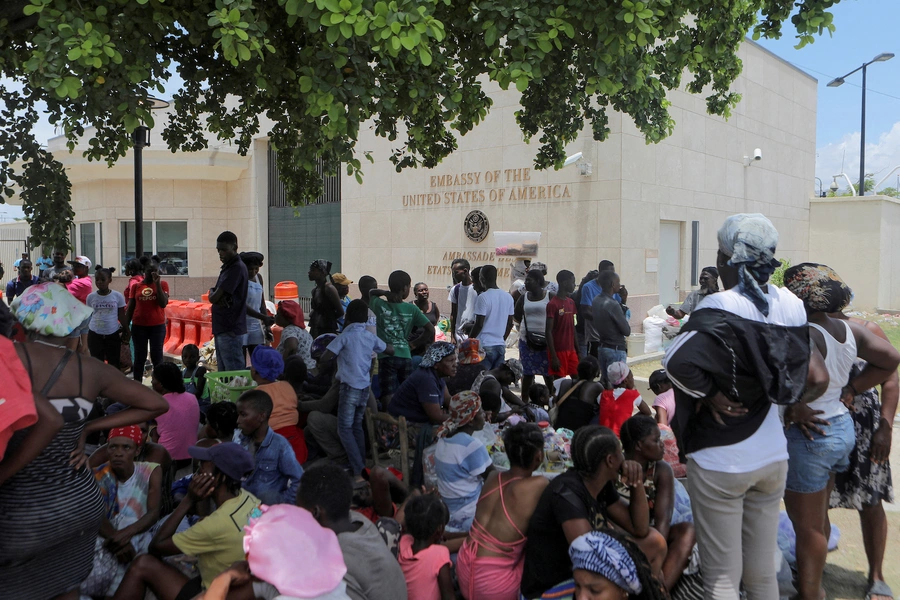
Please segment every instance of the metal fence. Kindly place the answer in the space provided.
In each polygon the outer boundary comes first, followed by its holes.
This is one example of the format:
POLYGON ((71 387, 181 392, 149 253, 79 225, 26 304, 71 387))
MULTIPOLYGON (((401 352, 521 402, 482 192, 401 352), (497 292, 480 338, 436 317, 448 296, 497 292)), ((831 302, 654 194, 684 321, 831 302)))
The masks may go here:
MULTIPOLYGON (((268 175, 267 179, 268 185, 268 207, 277 208, 291 207, 277 164, 277 151, 268 146, 268 175)), ((340 203, 341 189, 340 165, 336 175, 326 175, 324 169, 324 163, 322 159, 317 159, 317 173, 323 180, 323 193, 311 204, 321 204, 340 203)))

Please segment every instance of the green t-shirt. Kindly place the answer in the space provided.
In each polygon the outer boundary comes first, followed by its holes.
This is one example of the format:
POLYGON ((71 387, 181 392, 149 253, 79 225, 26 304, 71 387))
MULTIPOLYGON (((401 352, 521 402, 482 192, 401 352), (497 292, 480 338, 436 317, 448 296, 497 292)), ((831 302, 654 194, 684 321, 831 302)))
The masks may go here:
MULTIPOLYGON (((398 303, 389 303, 379 297, 370 298, 370 308, 375 313, 377 321, 377 334, 380 339, 394 347, 394 357, 403 358, 411 358, 410 350, 407 338, 414 327, 423 327, 431 323, 418 307, 413 304, 404 302, 398 303)), ((386 355, 382 353, 379 358, 386 355)))
POLYGON ((252 514, 259 515, 258 507, 261 501, 245 490, 241 490, 240 495, 224 503, 214 512, 185 531, 173 535, 172 542, 183 552, 197 557, 203 588, 207 589, 214 578, 227 569, 232 563, 245 559, 243 544, 244 533, 243 529, 247 524, 252 514))

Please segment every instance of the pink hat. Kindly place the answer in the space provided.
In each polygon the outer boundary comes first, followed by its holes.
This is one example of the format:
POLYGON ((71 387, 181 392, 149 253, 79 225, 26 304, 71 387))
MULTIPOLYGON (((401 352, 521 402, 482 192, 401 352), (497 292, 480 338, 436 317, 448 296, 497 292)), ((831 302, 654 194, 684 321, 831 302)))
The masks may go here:
POLYGON ((321 526, 307 510, 286 503, 272 506, 261 506, 263 514, 249 523, 245 529, 243 547, 253 575, 271 584, 283 595, 304 598, 314 598, 329 593, 340 585, 347 570, 336 534, 331 530, 321 526), (305 550, 303 562, 296 562, 296 552, 301 548, 305 550))

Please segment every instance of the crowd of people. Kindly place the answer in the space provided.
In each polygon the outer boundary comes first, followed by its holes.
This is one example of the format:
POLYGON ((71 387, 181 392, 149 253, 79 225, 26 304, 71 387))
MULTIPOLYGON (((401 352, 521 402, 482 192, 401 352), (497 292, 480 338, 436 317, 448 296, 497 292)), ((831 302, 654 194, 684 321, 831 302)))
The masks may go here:
POLYGON ((80 255, 69 261, 60 249, 37 277, 24 255, 0 312, 0 367, 9 385, 0 412, 0 588, 0 598, 135 599, 152 592, 159 600, 250 598, 465 600, 687 598, 771 600, 779 597, 777 533, 782 499, 796 535, 795 594, 802 600, 820 599, 829 532, 828 509, 839 506, 859 510, 870 564, 868 598, 892 598, 882 572, 887 530, 881 502, 894 500, 888 458, 897 399, 900 356, 876 325, 843 315, 853 293, 830 267, 806 262, 785 271, 783 288, 768 283, 776 267, 777 231, 763 215, 734 215, 719 229, 717 265, 701 271, 701 288, 667 311, 682 327, 648 385, 654 398, 643 398, 626 359, 631 317, 627 293, 612 262, 604 260, 576 286, 576 274, 563 268, 550 280, 544 263, 517 260, 509 289, 501 289, 496 266, 454 260, 447 318, 430 296, 429 286, 395 270, 382 290, 371 275, 357 278, 358 298, 349 298, 353 281, 323 258, 310 264, 311 313, 289 299, 267 311, 259 252, 239 252, 237 236, 226 230, 216 241, 222 271, 210 292, 215 367, 196 345, 184 346, 180 366, 163 354, 169 289, 155 256, 127 261, 125 293, 110 289, 113 272, 80 255), (250 370, 246 388, 234 402, 212 397, 207 375, 250 370), (408 446, 399 469, 375 466, 408 446), (563 449, 547 446, 559 434, 571 441, 563 449))

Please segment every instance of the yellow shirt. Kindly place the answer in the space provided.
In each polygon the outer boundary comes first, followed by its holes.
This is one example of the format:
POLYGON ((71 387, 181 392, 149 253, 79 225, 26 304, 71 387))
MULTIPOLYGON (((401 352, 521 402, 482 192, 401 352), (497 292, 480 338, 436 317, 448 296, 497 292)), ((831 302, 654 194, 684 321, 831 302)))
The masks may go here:
POLYGON ((253 512, 261 514, 258 509, 260 501, 246 490, 242 490, 238 496, 225 502, 213 513, 185 531, 175 534, 172 539, 175 545, 184 553, 197 557, 203 588, 208 588, 214 578, 231 566, 234 562, 245 560, 243 548, 244 529, 253 512))

